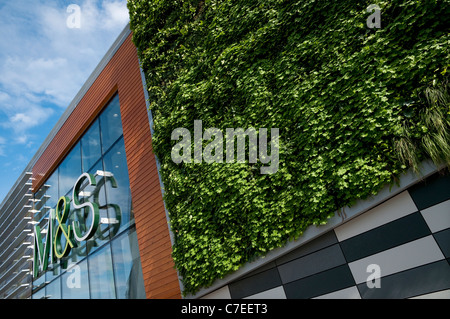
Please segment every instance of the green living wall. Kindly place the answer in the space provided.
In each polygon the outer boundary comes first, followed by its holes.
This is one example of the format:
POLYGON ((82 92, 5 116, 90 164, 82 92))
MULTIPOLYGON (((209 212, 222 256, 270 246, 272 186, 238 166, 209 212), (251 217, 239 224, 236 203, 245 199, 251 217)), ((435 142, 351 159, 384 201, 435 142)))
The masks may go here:
POLYGON ((448 70, 450 59, 450 0, 329 1, 307 0, 190 0, 128 0, 133 37, 147 81, 151 109, 154 117, 154 150, 161 163, 161 174, 165 189, 165 199, 175 240, 173 258, 183 281, 186 294, 195 292, 259 256, 296 238, 309 226, 323 224, 343 207, 377 193, 383 187, 395 182, 399 174, 410 168, 420 170, 419 163, 428 157, 438 164, 450 164, 449 130, 450 126, 448 70), (170 150, 178 142, 170 140, 173 129, 182 127, 194 132, 194 120, 203 120, 203 128, 217 128, 224 132, 228 128, 279 128, 279 168, 275 174, 260 174, 261 163, 222 164, 173 163, 170 150), (365 9, 374 2, 381 8, 381 28, 369 28, 365 22, 372 13, 365 9))

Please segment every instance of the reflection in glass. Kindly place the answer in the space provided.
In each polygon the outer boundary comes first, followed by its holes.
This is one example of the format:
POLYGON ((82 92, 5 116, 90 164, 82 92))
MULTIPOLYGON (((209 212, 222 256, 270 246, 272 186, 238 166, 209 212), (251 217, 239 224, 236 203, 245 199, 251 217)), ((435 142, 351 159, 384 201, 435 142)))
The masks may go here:
POLYGON ((135 229, 130 229, 111 243, 114 262, 114 270, 117 298, 120 299, 144 299, 146 298, 139 251, 136 232, 135 229))
MULTIPOLYGON (((117 187, 113 188, 109 182, 106 186, 106 194, 109 204, 114 204, 120 207, 121 214, 120 231, 131 225, 134 221, 134 217, 132 212, 131 193, 129 183, 128 169, 126 159, 125 148, 123 138, 116 143, 104 157, 105 170, 113 174, 117 187)), ((115 214, 114 209, 110 208, 110 214, 115 214)))
POLYGON ((87 260, 85 260, 69 268, 66 273, 63 274, 62 279, 62 299, 89 299, 90 296, 89 289, 88 273, 87 260))
POLYGON ((46 282, 49 282, 56 278, 56 277, 60 275, 61 271, 60 263, 59 260, 56 260, 56 262, 52 264, 53 263, 49 263, 48 265, 48 269, 46 272, 45 279, 46 277, 46 282))
POLYGON ((43 288, 33 293, 32 298, 33 299, 45 299, 45 288, 43 288))
POLYGON ((103 111, 100 117, 101 136, 103 153, 105 153, 118 138, 123 134, 121 117, 119 101, 119 97, 117 94, 111 101, 107 108, 103 111))
POLYGON ((104 247, 98 251, 88 257, 89 273, 90 285, 91 299, 113 299, 117 296, 115 294, 114 283, 111 254, 110 244, 109 244, 104 247))
POLYGON ((99 122, 100 121, 96 120, 89 129, 84 135, 81 140, 82 159, 83 167, 83 172, 87 172, 101 157, 101 146, 100 135, 99 122))
POLYGON ((59 194, 63 195, 68 193, 75 183, 78 178, 82 173, 81 166, 81 154, 80 143, 77 143, 61 164, 60 163, 59 170, 59 194))
POLYGON ((46 286, 46 293, 45 298, 48 299, 61 299, 61 282, 60 278, 62 277, 59 277, 46 286))
MULTIPOLYGON (((45 273, 41 272, 38 278, 33 278, 33 290, 35 290, 39 288, 44 285, 45 281, 45 273)), ((44 290, 46 289, 42 289, 40 290, 44 290)), ((44 293, 45 295, 45 292, 44 293)))

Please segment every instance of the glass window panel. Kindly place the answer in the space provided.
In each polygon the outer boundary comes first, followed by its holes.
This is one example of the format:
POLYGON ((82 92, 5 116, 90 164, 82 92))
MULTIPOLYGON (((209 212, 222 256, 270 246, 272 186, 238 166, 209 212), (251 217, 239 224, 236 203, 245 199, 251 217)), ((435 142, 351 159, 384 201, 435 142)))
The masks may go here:
POLYGON ((100 159, 101 155, 101 146, 100 135, 99 122, 100 121, 96 120, 89 129, 84 135, 81 140, 82 159, 83 167, 83 172, 87 171, 100 159))
POLYGON ((38 291, 34 292, 32 296, 32 299, 44 299, 45 297, 45 288, 43 288, 38 291))
POLYGON ((46 289, 46 294, 45 298, 48 299, 61 299, 61 282, 60 277, 59 277, 47 285, 45 289, 46 289))
POLYGON ((60 165, 59 168, 59 194, 67 194, 72 188, 82 172, 81 167, 81 156, 80 143, 77 143, 75 146, 60 165))
MULTIPOLYGON (((38 278, 33 278, 33 290, 35 290, 39 288, 39 287, 43 287, 45 282, 45 273, 40 273, 38 278)), ((46 292, 42 293, 45 294, 45 293, 46 292)))
POLYGON ((110 245, 109 244, 104 247, 98 251, 88 257, 89 277, 91 297, 93 299, 115 299, 115 292, 110 245))
POLYGON ((115 216, 120 217, 120 231, 126 228, 134 223, 134 216, 132 210, 131 193, 129 183, 128 169, 126 159, 125 148, 123 138, 118 141, 104 157, 105 172, 112 173, 115 183, 111 181, 106 184, 106 194, 109 206, 110 216, 115 216))
POLYGON ((90 297, 89 287, 88 272, 87 259, 69 268, 66 273, 62 274, 62 295, 63 299, 89 299, 90 297))
POLYGON ((131 229, 113 241, 111 245, 112 249, 114 264, 114 270, 117 298, 120 299, 145 299, 146 297, 141 264, 139 251, 136 232, 135 229, 131 229))
POLYGON ((56 260, 56 262, 52 264, 49 262, 48 266, 48 270, 46 272, 46 282, 50 282, 51 281, 58 276, 61 272, 61 268, 60 261, 55 258, 56 260))
POLYGON ((115 141, 123 134, 121 116, 120 110, 119 99, 117 94, 111 101, 104 111, 100 114, 100 123, 102 143, 102 148, 104 153, 108 150, 115 141))

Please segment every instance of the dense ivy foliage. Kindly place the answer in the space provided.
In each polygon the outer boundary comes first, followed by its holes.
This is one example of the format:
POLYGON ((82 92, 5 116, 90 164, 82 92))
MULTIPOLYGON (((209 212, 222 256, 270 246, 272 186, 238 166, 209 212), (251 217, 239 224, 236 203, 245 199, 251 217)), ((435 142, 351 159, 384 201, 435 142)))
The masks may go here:
POLYGON ((373 1, 350 0, 334 1, 298 0, 128 0, 134 41, 146 76, 155 131, 153 143, 155 152, 161 162, 161 172, 165 190, 165 199, 175 240, 173 256, 187 293, 194 293, 257 257, 301 235, 308 226, 323 224, 341 208, 374 194, 387 184, 392 184, 401 172, 429 157, 438 162, 450 163, 449 136, 450 118, 447 69, 450 61, 449 0, 397 0, 375 1, 381 9, 381 28, 367 28, 366 19, 372 13, 365 10, 373 1), (175 164, 171 158, 171 149, 177 142, 170 139, 174 128, 183 127, 193 132, 194 120, 202 120, 204 128, 268 128, 280 128, 280 164, 277 174, 260 175, 260 164, 175 164), (426 114, 433 114, 433 122, 426 114))

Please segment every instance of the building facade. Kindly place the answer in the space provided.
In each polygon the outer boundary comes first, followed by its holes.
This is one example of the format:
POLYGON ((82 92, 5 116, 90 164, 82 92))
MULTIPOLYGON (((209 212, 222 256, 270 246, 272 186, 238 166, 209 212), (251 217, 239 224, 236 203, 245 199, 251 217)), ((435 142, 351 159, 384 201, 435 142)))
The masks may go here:
MULTIPOLYGON (((0 206, 0 299, 94 299, 181 298, 183 289, 171 256, 173 242, 168 216, 163 199, 163 189, 158 171, 158 162, 152 150, 152 117, 148 109, 145 80, 140 68, 136 49, 131 40, 132 35, 128 26, 120 35, 60 119, 0 206)), ((265 257, 244 265, 239 270, 186 298, 411 298, 419 297, 450 298, 450 176, 446 170, 425 162, 420 177, 410 172, 400 177, 399 186, 387 187, 374 197, 347 208, 320 227, 312 226, 299 239, 268 253, 265 257)))
POLYGON ((290 248, 271 253, 265 257, 270 260, 248 273, 238 276, 222 287, 205 295, 204 298, 248 298, 307 299, 311 298, 324 299, 393 299, 416 298, 450 299, 450 176, 432 172, 428 177, 418 182, 413 174, 403 177, 403 186, 395 190, 387 189, 372 200, 361 202, 347 213, 348 222, 343 222, 337 218, 329 225, 309 229, 304 238, 297 244, 291 242, 290 248))

